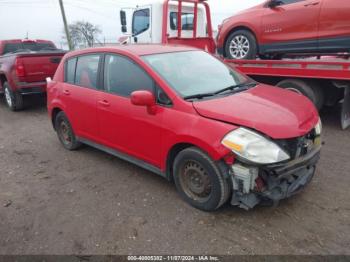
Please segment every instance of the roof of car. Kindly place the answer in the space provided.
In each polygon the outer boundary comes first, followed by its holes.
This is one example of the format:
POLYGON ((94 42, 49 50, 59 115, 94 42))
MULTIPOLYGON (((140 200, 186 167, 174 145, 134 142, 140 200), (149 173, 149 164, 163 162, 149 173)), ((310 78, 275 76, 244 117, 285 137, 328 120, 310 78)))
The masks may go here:
POLYGON ((69 56, 80 55, 85 53, 98 52, 126 52, 138 56, 157 54, 177 52, 199 50, 192 47, 177 45, 147 44, 132 44, 130 45, 107 46, 104 47, 90 48, 72 52, 69 56))

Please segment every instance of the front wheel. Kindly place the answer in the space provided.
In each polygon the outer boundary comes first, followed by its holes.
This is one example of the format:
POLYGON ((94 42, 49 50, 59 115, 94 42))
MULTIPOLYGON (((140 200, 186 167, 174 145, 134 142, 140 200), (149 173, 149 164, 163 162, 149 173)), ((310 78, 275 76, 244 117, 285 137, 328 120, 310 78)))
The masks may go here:
POLYGON ((194 147, 190 147, 180 152, 175 159, 174 164, 174 179, 176 187, 181 197, 189 204, 203 211, 214 211, 224 204, 228 199, 230 192, 229 183, 216 163, 204 152, 194 147))
POLYGON ((226 58, 233 59, 241 60, 248 59, 256 59, 257 53, 257 42, 253 34, 250 32, 246 30, 239 30, 232 33, 231 33, 226 42, 225 47, 225 54, 226 58))

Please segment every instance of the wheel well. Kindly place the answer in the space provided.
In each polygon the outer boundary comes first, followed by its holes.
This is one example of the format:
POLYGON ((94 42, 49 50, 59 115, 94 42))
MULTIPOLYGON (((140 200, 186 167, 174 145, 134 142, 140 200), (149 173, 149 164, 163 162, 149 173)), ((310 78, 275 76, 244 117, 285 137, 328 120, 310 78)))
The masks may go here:
MULTIPOLYGON (((240 30, 245 30, 250 32, 255 38, 257 40, 256 34, 249 28, 245 26, 240 26, 232 28, 226 36, 225 38, 223 52, 226 57, 226 44, 228 39, 233 32, 240 30)), ((257 50, 259 53, 259 46, 257 41, 257 50)))
POLYGON ((3 87, 4 83, 8 80, 7 79, 5 75, 1 74, 0 77, 0 87, 3 87))
POLYGON ((52 111, 52 116, 51 118, 53 127, 55 130, 55 120, 58 113, 62 111, 60 108, 54 108, 52 111))
POLYGON ((176 157, 180 152, 187 148, 191 147, 195 147, 195 145, 187 143, 180 143, 175 145, 170 149, 170 150, 168 154, 166 165, 166 172, 167 178, 171 181, 173 181, 173 164, 176 157))

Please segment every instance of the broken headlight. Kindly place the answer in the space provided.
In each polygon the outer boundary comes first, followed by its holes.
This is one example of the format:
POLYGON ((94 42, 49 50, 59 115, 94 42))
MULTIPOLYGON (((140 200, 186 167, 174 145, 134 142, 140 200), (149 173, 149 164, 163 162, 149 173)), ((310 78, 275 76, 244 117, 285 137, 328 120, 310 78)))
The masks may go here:
POLYGON ((226 135, 222 141, 222 144, 244 160, 258 164, 269 164, 281 162, 290 159, 290 156, 281 148, 276 144, 257 133, 247 129, 243 128, 239 128, 226 135))

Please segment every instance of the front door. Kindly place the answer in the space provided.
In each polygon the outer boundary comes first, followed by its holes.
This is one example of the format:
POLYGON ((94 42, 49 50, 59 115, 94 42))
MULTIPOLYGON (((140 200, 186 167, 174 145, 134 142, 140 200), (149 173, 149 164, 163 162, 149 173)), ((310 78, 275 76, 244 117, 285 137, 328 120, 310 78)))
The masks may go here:
POLYGON ((275 7, 267 7, 262 19, 262 27, 261 40, 263 52, 270 52, 275 50, 284 51, 290 50, 299 51, 313 51, 317 50, 318 44, 317 45, 318 31, 318 21, 320 12, 321 0, 281 0, 279 5, 275 7))
POLYGON ((161 147, 161 124, 163 120, 163 110, 160 106, 157 113, 151 115, 147 110, 147 108, 133 105, 130 100, 130 95, 133 91, 140 90, 148 90, 154 93, 155 84, 152 78, 134 62, 124 56, 114 55, 105 55, 104 78, 104 85, 105 91, 100 94, 98 100, 98 120, 101 137, 105 145, 132 156, 143 160, 155 166, 160 167, 161 163, 160 157, 161 147))

